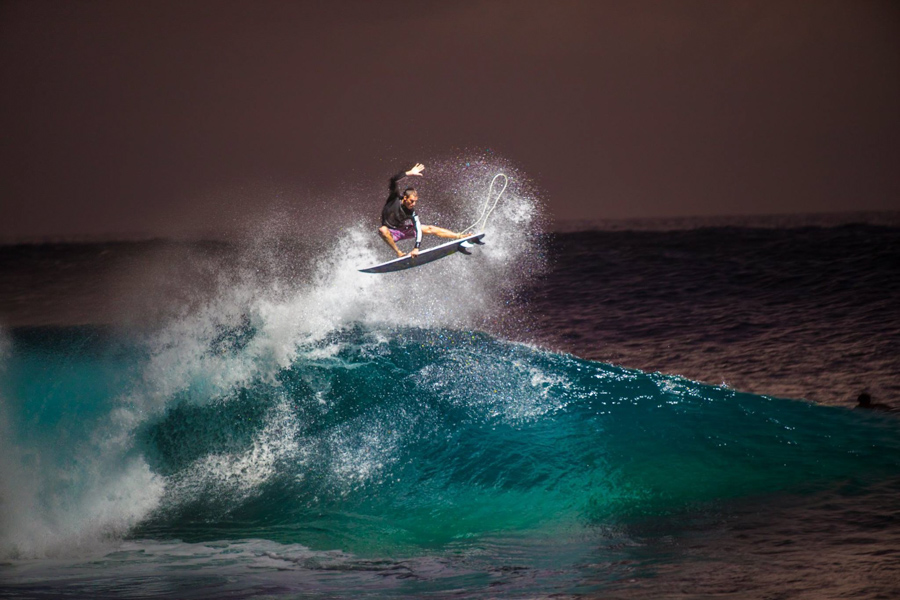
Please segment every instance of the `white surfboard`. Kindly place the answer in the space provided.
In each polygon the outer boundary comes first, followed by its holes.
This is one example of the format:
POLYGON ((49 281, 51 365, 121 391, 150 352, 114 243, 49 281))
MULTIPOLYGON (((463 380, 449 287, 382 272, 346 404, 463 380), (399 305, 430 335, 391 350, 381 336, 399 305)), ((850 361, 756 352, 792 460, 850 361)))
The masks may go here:
POLYGON ((370 267, 358 270, 365 273, 384 273, 398 271, 420 266, 450 255, 459 251, 465 254, 470 254, 469 248, 473 245, 483 245, 484 232, 445 243, 422 251, 415 258, 407 255, 370 267))

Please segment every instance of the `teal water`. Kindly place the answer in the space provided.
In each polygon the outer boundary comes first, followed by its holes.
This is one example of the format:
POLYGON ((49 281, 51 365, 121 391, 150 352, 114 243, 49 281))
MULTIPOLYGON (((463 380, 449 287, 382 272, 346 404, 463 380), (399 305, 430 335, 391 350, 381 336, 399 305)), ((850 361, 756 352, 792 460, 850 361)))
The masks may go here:
MULTIPOLYGON (((114 540, 130 543, 239 544, 261 540, 314 553, 303 564, 325 560, 315 552, 339 552, 357 561, 440 560, 459 555, 477 556, 482 568, 492 560, 555 569, 571 568, 597 547, 598 541, 656 519, 718 511, 725 504, 763 497, 813 495, 838 485, 859 490, 896 476, 900 462, 898 420, 802 402, 745 394, 672 376, 639 372, 505 341, 478 332, 419 328, 366 328, 354 325, 302 346, 288 364, 223 387, 211 368, 204 377, 195 373, 170 395, 147 391, 147 371, 154 356, 138 341, 93 328, 19 331, 8 339, 2 382, 4 429, 4 479, 19 491, 4 499, 16 519, 4 521, 2 544, 8 560, 114 540)), ((211 334, 202 355, 209 361, 238 359, 257 333, 246 323, 211 334)))

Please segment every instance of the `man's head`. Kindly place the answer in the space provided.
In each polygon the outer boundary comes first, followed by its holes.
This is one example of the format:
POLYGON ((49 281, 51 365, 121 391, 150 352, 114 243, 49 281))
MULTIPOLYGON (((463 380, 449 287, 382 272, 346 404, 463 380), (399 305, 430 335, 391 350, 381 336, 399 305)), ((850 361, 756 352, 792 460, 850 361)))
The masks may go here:
POLYGON ((404 207, 411 210, 415 207, 418 197, 417 191, 412 187, 405 189, 402 198, 402 203, 404 207))

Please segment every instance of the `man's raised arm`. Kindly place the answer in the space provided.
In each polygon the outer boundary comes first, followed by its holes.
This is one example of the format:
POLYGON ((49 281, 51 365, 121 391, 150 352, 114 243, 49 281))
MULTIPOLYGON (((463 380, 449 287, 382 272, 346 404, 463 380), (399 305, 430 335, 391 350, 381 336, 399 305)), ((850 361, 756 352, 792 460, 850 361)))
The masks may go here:
POLYGON ((390 180, 389 189, 391 193, 399 195, 399 187, 398 185, 399 181, 408 176, 422 176, 421 173, 425 168, 423 164, 419 163, 406 171, 397 173, 390 180))

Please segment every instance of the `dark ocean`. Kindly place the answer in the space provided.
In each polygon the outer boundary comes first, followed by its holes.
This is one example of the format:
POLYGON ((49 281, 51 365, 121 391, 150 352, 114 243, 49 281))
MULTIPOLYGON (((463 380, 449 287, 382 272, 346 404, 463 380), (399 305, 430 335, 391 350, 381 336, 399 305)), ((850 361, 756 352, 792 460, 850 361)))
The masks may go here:
POLYGON ((358 274, 356 267, 389 257, 368 227, 347 228, 336 245, 313 247, 277 235, 229 242, 148 241, 29 243, 0 248, 0 598, 184 598, 900 598, 900 413, 853 409, 861 391, 891 408, 900 405, 900 214, 883 214, 569 224, 548 234, 513 191, 487 229, 486 246, 417 269, 389 275, 358 274))

